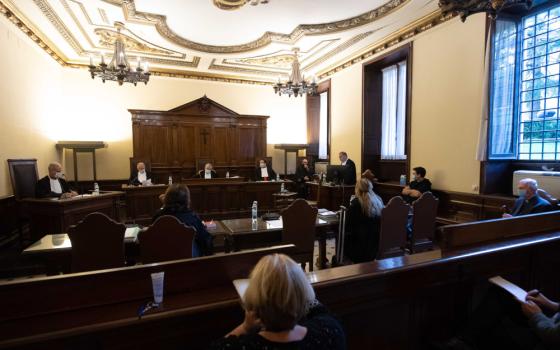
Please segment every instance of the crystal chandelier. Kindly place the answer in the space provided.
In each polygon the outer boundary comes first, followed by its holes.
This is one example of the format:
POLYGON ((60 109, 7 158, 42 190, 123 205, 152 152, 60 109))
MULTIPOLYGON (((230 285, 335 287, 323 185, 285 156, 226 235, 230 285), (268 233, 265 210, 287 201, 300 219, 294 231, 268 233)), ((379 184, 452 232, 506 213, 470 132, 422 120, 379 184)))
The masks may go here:
POLYGON ((287 94, 290 98, 292 95, 296 97, 306 95, 304 94, 315 95, 317 92, 317 85, 314 77, 311 83, 307 82, 301 72, 298 58, 297 54, 299 50, 298 48, 293 48, 294 56, 292 64, 292 70, 288 80, 286 83, 282 83, 280 77, 277 82, 274 86, 274 90, 278 95, 287 94))
POLYGON ((117 29, 117 36, 115 43, 114 53, 110 62, 106 65, 104 54, 101 55, 101 63, 95 67, 92 56, 90 56, 89 71, 91 74, 92 79, 99 77, 103 83, 107 80, 116 81, 121 85, 125 82, 132 83, 136 86, 138 82, 142 82, 146 85, 149 80, 150 74, 148 64, 147 62, 141 62, 140 57, 137 58, 136 68, 134 70, 128 61, 125 51, 125 46, 121 35, 122 23, 116 21, 115 25, 117 29))

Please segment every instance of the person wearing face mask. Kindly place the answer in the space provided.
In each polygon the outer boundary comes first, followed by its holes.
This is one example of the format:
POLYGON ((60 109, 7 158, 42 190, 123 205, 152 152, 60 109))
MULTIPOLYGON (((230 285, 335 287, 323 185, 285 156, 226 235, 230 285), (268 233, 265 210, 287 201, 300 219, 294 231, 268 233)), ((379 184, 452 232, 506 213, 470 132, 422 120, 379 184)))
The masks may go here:
POLYGON ((196 178, 207 179, 217 178, 218 177, 216 172, 213 169, 213 165, 210 163, 206 163, 204 169, 205 170, 200 170, 195 176, 196 178))
POLYGON ((312 180, 314 172, 313 168, 310 166, 307 158, 303 158, 300 165, 296 168, 296 179, 298 186, 298 193, 300 198, 308 199, 307 198, 309 194, 309 190, 307 182, 312 180))
POLYGON ((77 192, 73 191, 66 182, 63 178, 62 169, 61 165, 57 162, 51 162, 48 167, 48 175, 44 177, 37 182, 35 191, 38 198, 62 198, 60 199, 70 198, 78 195, 77 192))
POLYGON ((518 186, 518 193, 519 197, 515 203, 514 207, 511 214, 504 214, 503 217, 509 217, 526 215, 531 214, 547 212, 553 209, 551 204, 547 201, 539 196, 537 192, 538 188, 538 184, 536 180, 528 178, 519 181, 518 186))
POLYGON ((259 166, 255 171, 255 181, 264 181, 275 180, 276 178, 276 174, 272 168, 267 162, 265 159, 260 159, 259 162, 259 166))
POLYGON ((150 173, 146 171, 146 168, 145 163, 140 161, 136 164, 137 171, 131 174, 129 181, 129 185, 138 186, 146 184, 149 180, 151 183, 151 175, 150 173))
POLYGON ((412 180, 409 185, 404 188, 402 192, 402 196, 405 201, 409 203, 413 202, 420 197, 423 193, 431 191, 431 184, 430 180, 425 178, 426 173, 426 169, 422 167, 417 167, 413 169, 412 180))

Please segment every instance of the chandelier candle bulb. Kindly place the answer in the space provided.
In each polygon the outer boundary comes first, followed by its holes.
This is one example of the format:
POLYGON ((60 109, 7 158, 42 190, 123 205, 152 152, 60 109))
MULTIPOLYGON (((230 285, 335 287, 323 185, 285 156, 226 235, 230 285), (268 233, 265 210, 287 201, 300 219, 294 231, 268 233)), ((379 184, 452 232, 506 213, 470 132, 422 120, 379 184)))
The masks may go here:
POLYGON ((89 65, 90 67, 94 66, 93 63, 93 58, 91 54, 89 56, 89 65))

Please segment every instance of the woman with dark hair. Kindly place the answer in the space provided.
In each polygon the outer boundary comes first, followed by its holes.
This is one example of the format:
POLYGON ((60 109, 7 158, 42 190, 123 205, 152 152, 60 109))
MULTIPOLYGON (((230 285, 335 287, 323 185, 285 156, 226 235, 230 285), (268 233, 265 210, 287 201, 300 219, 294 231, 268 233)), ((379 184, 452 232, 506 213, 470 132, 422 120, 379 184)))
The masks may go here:
POLYGON ((159 217, 165 215, 170 215, 175 217, 188 226, 192 227, 196 230, 196 234, 194 238, 192 250, 192 256, 195 257, 211 255, 213 250, 212 236, 208 232, 202 221, 198 216, 190 207, 190 192, 187 186, 183 184, 174 184, 169 186, 163 198, 163 207, 154 215, 153 220, 154 221, 159 217))

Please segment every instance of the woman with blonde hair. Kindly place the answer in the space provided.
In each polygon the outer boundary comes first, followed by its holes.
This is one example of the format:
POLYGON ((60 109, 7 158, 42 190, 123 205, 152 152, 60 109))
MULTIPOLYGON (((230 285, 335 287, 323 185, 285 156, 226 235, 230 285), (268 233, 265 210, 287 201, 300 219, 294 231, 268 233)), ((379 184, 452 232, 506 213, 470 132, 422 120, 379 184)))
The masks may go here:
POLYGON ((344 333, 340 325, 315 298, 315 293, 306 275, 299 265, 286 255, 274 254, 263 257, 254 268, 250 276, 249 284, 243 298, 245 313, 245 321, 223 338, 213 344, 212 349, 311 349, 346 349, 344 333))
POLYGON ((355 263, 370 261, 374 260, 378 254, 380 223, 381 213, 384 206, 380 197, 374 193, 372 184, 367 178, 362 178, 356 183, 355 190, 355 197, 351 201, 347 212, 346 221, 346 229, 345 256, 355 263))

